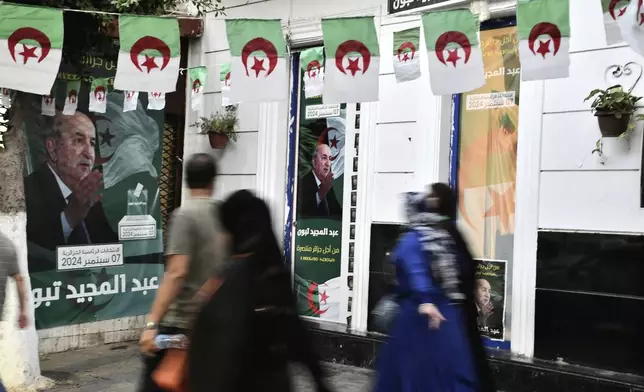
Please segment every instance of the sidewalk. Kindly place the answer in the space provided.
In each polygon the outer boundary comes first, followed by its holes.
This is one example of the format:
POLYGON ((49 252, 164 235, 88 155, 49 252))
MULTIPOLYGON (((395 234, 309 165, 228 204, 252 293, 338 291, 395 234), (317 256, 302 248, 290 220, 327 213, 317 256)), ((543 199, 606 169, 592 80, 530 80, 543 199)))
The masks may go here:
MULTIPOLYGON (((43 376, 51 378, 56 382, 56 386, 47 390, 47 392, 75 391, 82 392, 134 392, 139 378, 141 364, 136 344, 132 343, 109 345, 57 354, 49 355, 41 359, 41 368, 43 376)), ((329 364, 329 371, 332 384, 335 390, 346 392, 365 392, 369 390, 368 384, 372 371, 345 366, 329 364)), ((295 386, 294 391, 314 391, 307 374, 302 370, 294 369, 295 386)))

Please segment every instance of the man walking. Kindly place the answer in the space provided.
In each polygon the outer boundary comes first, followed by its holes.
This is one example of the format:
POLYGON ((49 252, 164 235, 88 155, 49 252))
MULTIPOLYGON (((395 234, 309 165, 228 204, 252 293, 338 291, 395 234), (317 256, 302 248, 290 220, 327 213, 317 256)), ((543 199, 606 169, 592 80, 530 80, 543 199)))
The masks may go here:
POLYGON ((166 252, 167 260, 165 276, 159 288, 140 341, 141 351, 145 354, 143 379, 139 387, 140 392, 163 391, 152 381, 152 374, 163 358, 166 350, 156 351, 155 339, 158 333, 169 334, 187 334, 202 302, 198 298, 198 292, 210 277, 220 274, 226 252, 226 246, 217 217, 215 204, 212 199, 216 172, 215 160, 208 154, 194 154, 186 163, 186 180, 189 191, 189 197, 185 204, 175 211, 170 222, 166 252))
MULTIPOLYGON (((16 285, 19 303, 19 311, 18 322, 20 329, 24 328, 28 325, 27 308, 26 309, 27 297, 25 284, 20 273, 17 254, 15 246, 11 240, 0 231, 0 315, 2 315, 3 307, 5 299, 5 293, 7 278, 12 276, 16 285)), ((6 391, 0 380, 0 392, 6 392, 6 391)))

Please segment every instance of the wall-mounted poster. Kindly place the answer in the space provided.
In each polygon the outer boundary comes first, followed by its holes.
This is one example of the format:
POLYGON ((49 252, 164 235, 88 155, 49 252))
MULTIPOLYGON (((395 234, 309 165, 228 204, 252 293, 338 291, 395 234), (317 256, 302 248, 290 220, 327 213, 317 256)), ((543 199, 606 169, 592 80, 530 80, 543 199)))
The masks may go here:
POLYGON ((494 340, 503 340, 504 336, 504 324, 506 304, 506 282, 507 276, 506 261, 490 260, 478 260, 478 264, 476 273, 475 294, 475 301, 477 309, 477 322, 479 330, 482 335, 494 340))
POLYGON ((105 114, 88 111, 91 81, 94 77, 111 77, 115 72, 105 67, 112 62, 102 60, 89 79, 84 78, 76 95, 77 107, 68 115, 63 114, 68 81, 78 76, 61 73, 52 93, 52 115, 42 115, 44 100, 37 96, 29 97, 16 115, 21 119, 28 143, 27 170, 25 180, 27 220, 28 264, 34 299, 36 325, 38 329, 144 314, 148 311, 163 273, 162 242, 158 177, 161 165, 161 146, 163 127, 163 111, 147 111, 146 95, 142 94, 135 110, 124 112, 124 92, 107 89, 105 114))
POLYGON ((345 133, 346 109, 345 105, 323 105, 321 97, 305 98, 302 91, 300 103, 300 118, 298 138, 298 160, 294 265, 295 288, 297 295, 298 310, 301 315, 314 317, 332 321, 341 321, 342 310, 341 305, 345 291, 345 284, 341 277, 341 253, 342 231, 345 133))

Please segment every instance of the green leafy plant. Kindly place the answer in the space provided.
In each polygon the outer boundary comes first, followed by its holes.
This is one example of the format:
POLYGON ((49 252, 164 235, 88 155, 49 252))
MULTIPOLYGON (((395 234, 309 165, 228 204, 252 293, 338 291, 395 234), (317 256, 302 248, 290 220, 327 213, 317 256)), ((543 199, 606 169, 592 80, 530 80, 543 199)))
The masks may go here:
POLYGON ((237 106, 227 106, 223 112, 217 112, 207 117, 200 117, 199 120, 190 125, 199 128, 199 134, 217 133, 226 135, 231 141, 237 141, 237 135, 236 130, 238 125, 237 110, 237 106))
POLYGON ((632 95, 630 92, 625 91, 621 85, 615 85, 604 90, 600 89, 595 89, 591 91, 584 101, 585 102, 594 98, 591 107, 594 113, 608 113, 613 114, 616 118, 620 118, 626 115, 630 115, 635 112, 637 103, 643 98, 632 95))

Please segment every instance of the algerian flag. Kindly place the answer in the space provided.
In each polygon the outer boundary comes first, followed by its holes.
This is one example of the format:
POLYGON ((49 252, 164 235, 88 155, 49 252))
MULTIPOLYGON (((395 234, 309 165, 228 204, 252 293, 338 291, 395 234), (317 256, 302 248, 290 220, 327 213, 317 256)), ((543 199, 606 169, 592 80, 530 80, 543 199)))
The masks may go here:
POLYGON ((159 92, 149 92, 148 95, 148 102, 147 109, 150 110, 161 110, 165 108, 165 93, 159 92))
POLYGON ((0 88, 0 105, 7 107, 11 107, 11 90, 3 87, 4 88, 0 88))
POLYGON ((352 18, 322 19, 323 38, 325 48, 326 64, 331 65, 325 68, 325 83, 323 99, 323 104, 357 103, 379 101, 379 73, 380 61, 379 46, 373 17, 356 17, 352 18))
POLYGON ((80 89, 81 84, 80 79, 76 81, 67 81, 66 86, 66 92, 64 105, 62 114, 69 116, 74 115, 77 109, 78 105, 78 97, 80 89))
POLYGON ((644 0, 631 0, 631 1, 624 15, 618 19, 618 22, 623 39, 631 48, 634 51, 644 57, 644 0))
POLYGON ((138 100, 139 92, 137 91, 126 91, 124 95, 123 111, 125 112, 137 110, 138 106, 138 100))
POLYGON ((333 176, 334 179, 342 176, 344 172, 345 154, 345 141, 346 127, 345 122, 346 110, 342 110, 341 117, 330 117, 326 119, 327 128, 323 130, 317 142, 326 144, 330 147, 331 153, 330 159, 333 176))
POLYGON ((317 47, 305 50, 300 53, 300 65, 303 75, 305 98, 310 98, 322 96, 324 88, 324 47, 317 47))
POLYGON ((180 54, 180 33, 177 19, 171 18, 129 16, 121 15, 119 21, 120 48, 114 85, 115 89, 126 91, 133 90, 143 92, 175 92, 179 72, 180 54))
MULTIPOLYGON (((122 104, 126 101, 121 96, 124 92, 111 92, 107 105, 106 116, 97 116, 96 127, 98 149, 97 164, 102 164, 103 172, 104 187, 109 188, 138 173, 147 173, 154 178, 158 177, 158 172, 154 163, 154 158, 159 146, 159 126, 155 120, 147 114, 146 110, 141 105, 126 114, 122 104)), ((155 195, 148 195, 152 199, 155 195)))
POLYGON ((569 55, 570 25, 569 0, 519 0, 517 4, 517 22, 520 60, 522 68, 522 80, 527 81, 565 78, 569 76, 570 54, 569 55))
POLYGON ((623 41, 620 29, 617 20, 621 18, 626 13, 629 2, 629 0, 601 0, 604 17, 604 25, 607 45, 612 45, 623 41))
POLYGON ((207 68, 204 66, 200 66, 198 67, 194 67, 189 69, 189 77, 191 89, 191 107, 193 111, 198 110, 201 104, 203 95, 203 91, 206 83, 207 73, 207 68))
POLYGON ((286 43, 282 32, 280 20, 264 20, 236 19, 226 21, 227 34, 232 58, 231 67, 231 72, 235 77, 235 86, 230 91, 230 98, 232 102, 254 103, 263 102, 286 101, 288 97, 288 89, 287 66, 285 57, 286 43))
POLYGON ((0 3, 0 86, 24 92, 43 95, 49 94, 56 79, 61 61, 63 42, 63 11, 58 9, 14 5, 6 3, 0 3))
POLYGON ((50 93, 42 96, 41 105, 41 114, 45 116, 55 116, 56 112, 55 103, 55 96, 50 93))
POLYGON ((428 54, 428 59, 430 74, 430 84, 434 95, 448 95, 462 93, 474 90, 485 84, 485 79, 482 52, 479 41, 479 20, 468 8, 430 13, 422 15, 422 22, 428 54))
POLYGON ((342 299, 344 295, 343 281, 342 277, 336 277, 319 284, 315 282, 306 280, 295 274, 296 287, 298 302, 298 310, 301 315, 318 318, 331 321, 340 321, 342 299))
POLYGON ((420 27, 394 32, 393 43, 393 61, 395 76, 398 83, 415 80, 421 76, 420 62, 420 58, 417 52, 420 47, 420 27))
POLYGON ((89 95, 89 111, 97 113, 105 113, 106 110, 108 86, 108 78, 94 78, 91 84, 89 95))
POLYGON ((222 106, 226 107, 232 105, 230 97, 231 85, 231 63, 220 64, 220 78, 222 98, 222 106))

